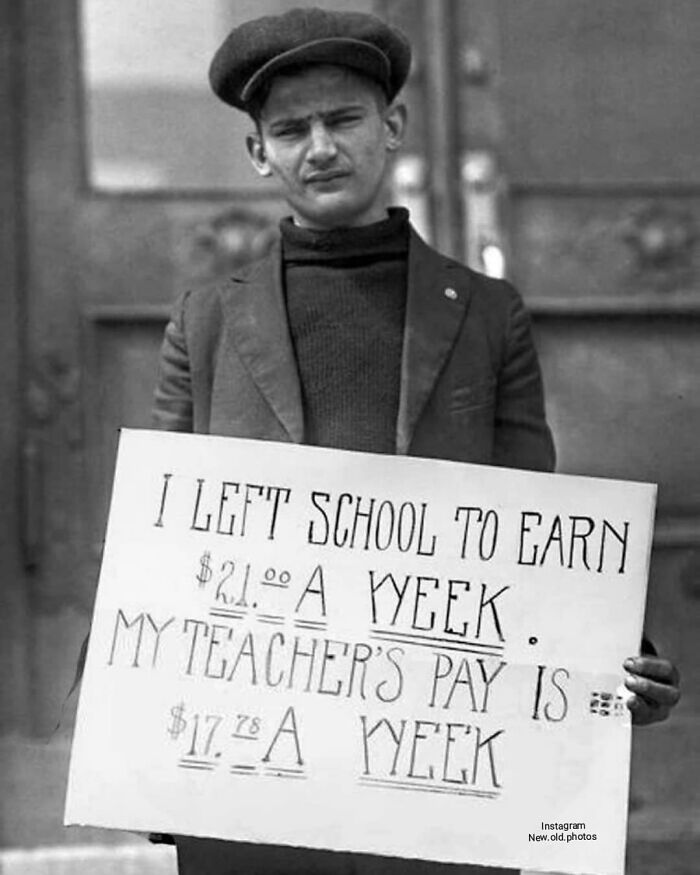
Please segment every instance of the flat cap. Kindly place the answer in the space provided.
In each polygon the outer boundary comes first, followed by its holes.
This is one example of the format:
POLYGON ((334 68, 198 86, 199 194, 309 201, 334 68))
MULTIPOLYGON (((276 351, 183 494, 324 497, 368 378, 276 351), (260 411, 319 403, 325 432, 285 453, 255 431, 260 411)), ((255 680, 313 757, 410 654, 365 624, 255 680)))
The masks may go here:
POLYGON ((311 64, 332 64, 351 68, 375 80, 382 86, 390 101, 396 95, 406 80, 410 68, 411 52, 410 44, 403 34, 374 15, 356 12, 341 12, 315 8, 297 8, 280 15, 266 16, 245 22, 231 31, 215 54, 209 70, 210 83, 217 96, 228 104, 242 110, 248 110, 260 88, 276 74, 285 68, 311 64))

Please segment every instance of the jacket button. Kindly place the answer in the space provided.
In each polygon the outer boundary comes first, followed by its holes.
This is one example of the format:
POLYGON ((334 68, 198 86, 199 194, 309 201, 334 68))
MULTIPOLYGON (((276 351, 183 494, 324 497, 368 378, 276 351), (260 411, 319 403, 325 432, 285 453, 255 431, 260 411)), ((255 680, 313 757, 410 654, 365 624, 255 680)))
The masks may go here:
POLYGON ((452 288, 446 288, 444 291, 445 296, 449 299, 452 300, 456 300, 458 296, 456 291, 452 288))

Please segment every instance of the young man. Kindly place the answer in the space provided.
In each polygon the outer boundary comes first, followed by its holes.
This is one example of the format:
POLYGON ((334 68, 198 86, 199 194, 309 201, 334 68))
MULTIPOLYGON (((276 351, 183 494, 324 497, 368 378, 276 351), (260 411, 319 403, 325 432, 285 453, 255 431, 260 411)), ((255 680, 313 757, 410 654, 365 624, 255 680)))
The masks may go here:
MULTIPOLYGON (((215 56, 209 73, 213 89, 223 101, 250 114, 255 127, 246 140, 251 161, 258 173, 278 180, 292 213, 280 224, 281 241, 264 260, 217 288, 195 290, 182 298, 166 331, 154 415, 157 426, 168 429, 287 441, 381 453, 398 453, 548 471, 554 468, 554 447, 545 418, 540 371, 522 301, 509 284, 484 277, 436 253, 413 232, 405 210, 388 209, 386 179, 390 155, 402 146, 407 109, 395 99, 410 69, 410 46, 402 35, 371 15, 305 9, 251 21, 231 32, 215 56)), ((295 872, 438 871, 440 865, 217 842, 177 840, 181 872, 295 872)), ((626 662, 634 722, 647 723, 665 718, 678 698, 677 673, 669 661, 649 655, 626 662)))

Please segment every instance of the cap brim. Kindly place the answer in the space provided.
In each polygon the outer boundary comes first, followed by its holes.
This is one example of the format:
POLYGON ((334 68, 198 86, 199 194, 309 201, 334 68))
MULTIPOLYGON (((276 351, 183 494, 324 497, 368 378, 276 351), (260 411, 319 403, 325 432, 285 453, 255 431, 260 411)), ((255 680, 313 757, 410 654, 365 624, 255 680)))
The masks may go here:
POLYGON ((248 104, 260 87, 274 75, 284 69, 303 65, 324 63, 351 68, 377 81, 391 99, 391 64, 385 53, 375 46, 365 41, 342 37, 333 37, 310 42, 277 55, 256 71, 241 90, 241 102, 248 104))

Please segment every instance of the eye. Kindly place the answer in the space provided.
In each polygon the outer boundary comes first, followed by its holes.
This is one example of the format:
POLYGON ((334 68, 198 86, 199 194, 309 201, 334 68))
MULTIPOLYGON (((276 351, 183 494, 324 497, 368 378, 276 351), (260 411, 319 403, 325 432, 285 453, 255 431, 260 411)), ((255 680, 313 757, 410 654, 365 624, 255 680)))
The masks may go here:
POLYGON ((271 135, 279 139, 296 139, 304 136, 307 127, 302 123, 290 122, 273 127, 271 131, 271 135))
POLYGON ((330 124, 336 127, 349 127, 361 121, 362 115, 356 112, 346 112, 333 117, 330 124))

